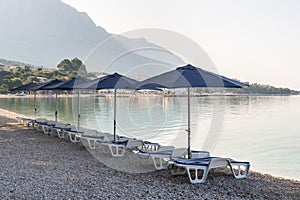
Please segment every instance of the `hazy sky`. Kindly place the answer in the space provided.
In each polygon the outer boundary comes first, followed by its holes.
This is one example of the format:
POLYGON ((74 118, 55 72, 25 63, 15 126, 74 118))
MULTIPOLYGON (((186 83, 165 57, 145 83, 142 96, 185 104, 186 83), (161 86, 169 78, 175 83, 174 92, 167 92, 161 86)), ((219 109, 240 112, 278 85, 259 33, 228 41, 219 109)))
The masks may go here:
POLYGON ((300 90, 300 82, 299 78, 300 72, 300 1, 296 0, 184 0, 128 0, 124 1, 118 0, 64 0, 62 1, 82 12, 86 12, 98 26, 105 28, 109 32, 117 34, 136 29, 145 28, 159 28, 168 29, 183 34, 198 43, 208 54, 212 59, 220 73, 229 77, 236 78, 246 81, 270 84, 275 86, 286 87, 300 90))

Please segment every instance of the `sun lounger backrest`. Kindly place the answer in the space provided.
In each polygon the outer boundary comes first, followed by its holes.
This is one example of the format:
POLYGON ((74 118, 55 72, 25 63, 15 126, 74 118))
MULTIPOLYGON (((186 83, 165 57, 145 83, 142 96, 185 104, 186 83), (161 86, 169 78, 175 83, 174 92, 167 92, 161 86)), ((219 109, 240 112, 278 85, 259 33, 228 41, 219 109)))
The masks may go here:
POLYGON ((38 118, 34 121, 39 122, 46 122, 48 120, 45 118, 38 118))
POLYGON ((73 125, 70 126, 71 130, 77 130, 77 127, 73 125))
POLYGON ((184 157, 188 155, 188 151, 187 148, 177 148, 175 149, 174 150, 172 154, 171 157, 172 158, 184 157))
POLYGON ((96 136, 97 132, 96 130, 86 129, 84 130, 84 134, 92 136, 96 136))
POLYGON ((226 158, 220 158, 216 157, 218 158, 212 158, 210 162, 209 168, 214 168, 227 167, 225 166, 229 165, 229 160, 226 158))
POLYGON ((170 150, 171 154, 174 150, 176 148, 173 146, 160 146, 158 150, 158 152, 164 152, 168 151, 169 152, 170 150))
POLYGON ((128 149, 134 149, 135 148, 144 146, 144 144, 142 140, 128 140, 126 147, 128 149))
POLYGON ((161 151, 166 150, 173 150, 176 148, 173 146, 160 146, 159 150, 163 150, 161 151))
POLYGON ((55 124, 56 122, 52 120, 50 120, 46 122, 48 123, 46 124, 55 124))
POLYGON ((210 157, 210 153, 207 151, 192 151, 192 158, 203 158, 210 157))
POLYGON ((58 121, 55 125, 55 127, 66 127, 67 125, 63 123, 59 122, 58 121))

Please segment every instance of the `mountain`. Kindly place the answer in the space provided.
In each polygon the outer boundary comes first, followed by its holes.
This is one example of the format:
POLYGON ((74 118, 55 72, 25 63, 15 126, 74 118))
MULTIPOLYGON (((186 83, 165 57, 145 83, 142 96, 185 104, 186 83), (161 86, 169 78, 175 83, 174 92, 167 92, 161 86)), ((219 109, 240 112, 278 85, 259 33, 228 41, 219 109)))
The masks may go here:
POLYGON ((21 60, 25 62, 53 67, 57 65, 59 61, 66 57, 78 57, 83 58, 95 45, 112 35, 108 33, 102 28, 96 26, 86 13, 82 13, 67 5, 58 0, 0 0, 0 46, 0 57, 16 60, 21 60))
POLYGON ((138 39, 132 39, 108 33, 103 27, 96 26, 86 13, 80 12, 68 5, 58 0, 0 0, 0 58, 5 58, 11 60, 17 60, 54 69, 63 58, 72 58, 76 57, 83 60, 89 55, 91 55, 86 64, 89 71, 101 71, 105 70, 111 72, 117 70, 117 66, 122 66, 123 73, 128 71, 137 65, 146 67, 148 63, 157 63, 161 65, 173 66, 183 62, 170 52, 158 53, 148 49, 160 48, 142 38, 138 39), (92 51, 101 41, 104 44, 92 51), (145 51, 132 51, 137 48, 145 51), (118 57, 118 56, 124 54, 128 55, 118 57), (108 65, 111 70, 107 70, 108 65))
POLYGON ((28 66, 33 67, 33 65, 28 63, 25 63, 13 60, 8 60, 1 58, 0 59, 0 64, 6 65, 9 66, 28 66))

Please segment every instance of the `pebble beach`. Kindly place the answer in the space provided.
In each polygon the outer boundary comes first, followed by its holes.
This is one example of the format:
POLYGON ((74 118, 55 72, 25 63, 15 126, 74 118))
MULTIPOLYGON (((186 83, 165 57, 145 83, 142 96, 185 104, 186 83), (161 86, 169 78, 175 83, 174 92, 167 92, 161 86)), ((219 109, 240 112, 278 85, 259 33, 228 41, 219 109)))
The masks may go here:
MULTIPOLYGON (((187 176, 172 176, 167 170, 163 171, 151 171, 143 173, 131 173, 125 170, 108 167, 109 158, 98 159, 80 143, 75 144, 58 138, 53 136, 49 136, 29 127, 25 127, 18 124, 16 118, 17 114, 4 110, 0 110, 0 199, 300 199, 300 182, 295 180, 290 180, 259 173, 251 171, 248 179, 234 179, 230 173, 226 171, 210 171, 206 183, 202 184, 190 184, 187 176)), ((125 163, 127 169, 135 168, 134 162, 129 162, 125 163)))

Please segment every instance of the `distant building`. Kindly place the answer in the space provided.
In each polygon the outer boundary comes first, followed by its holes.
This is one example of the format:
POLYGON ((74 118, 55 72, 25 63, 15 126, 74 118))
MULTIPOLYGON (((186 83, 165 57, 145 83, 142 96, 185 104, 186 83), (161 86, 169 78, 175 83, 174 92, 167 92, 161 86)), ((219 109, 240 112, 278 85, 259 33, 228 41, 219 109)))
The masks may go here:
POLYGON ((43 83, 47 82, 49 80, 47 78, 43 77, 37 77, 38 81, 38 82, 43 83))
POLYGON ((0 64, 0 72, 5 70, 5 65, 1 63, 0 64))
POLYGON ((22 67, 17 65, 15 66, 10 66, 8 67, 10 71, 15 72, 19 70, 20 69, 22 69, 22 67))

